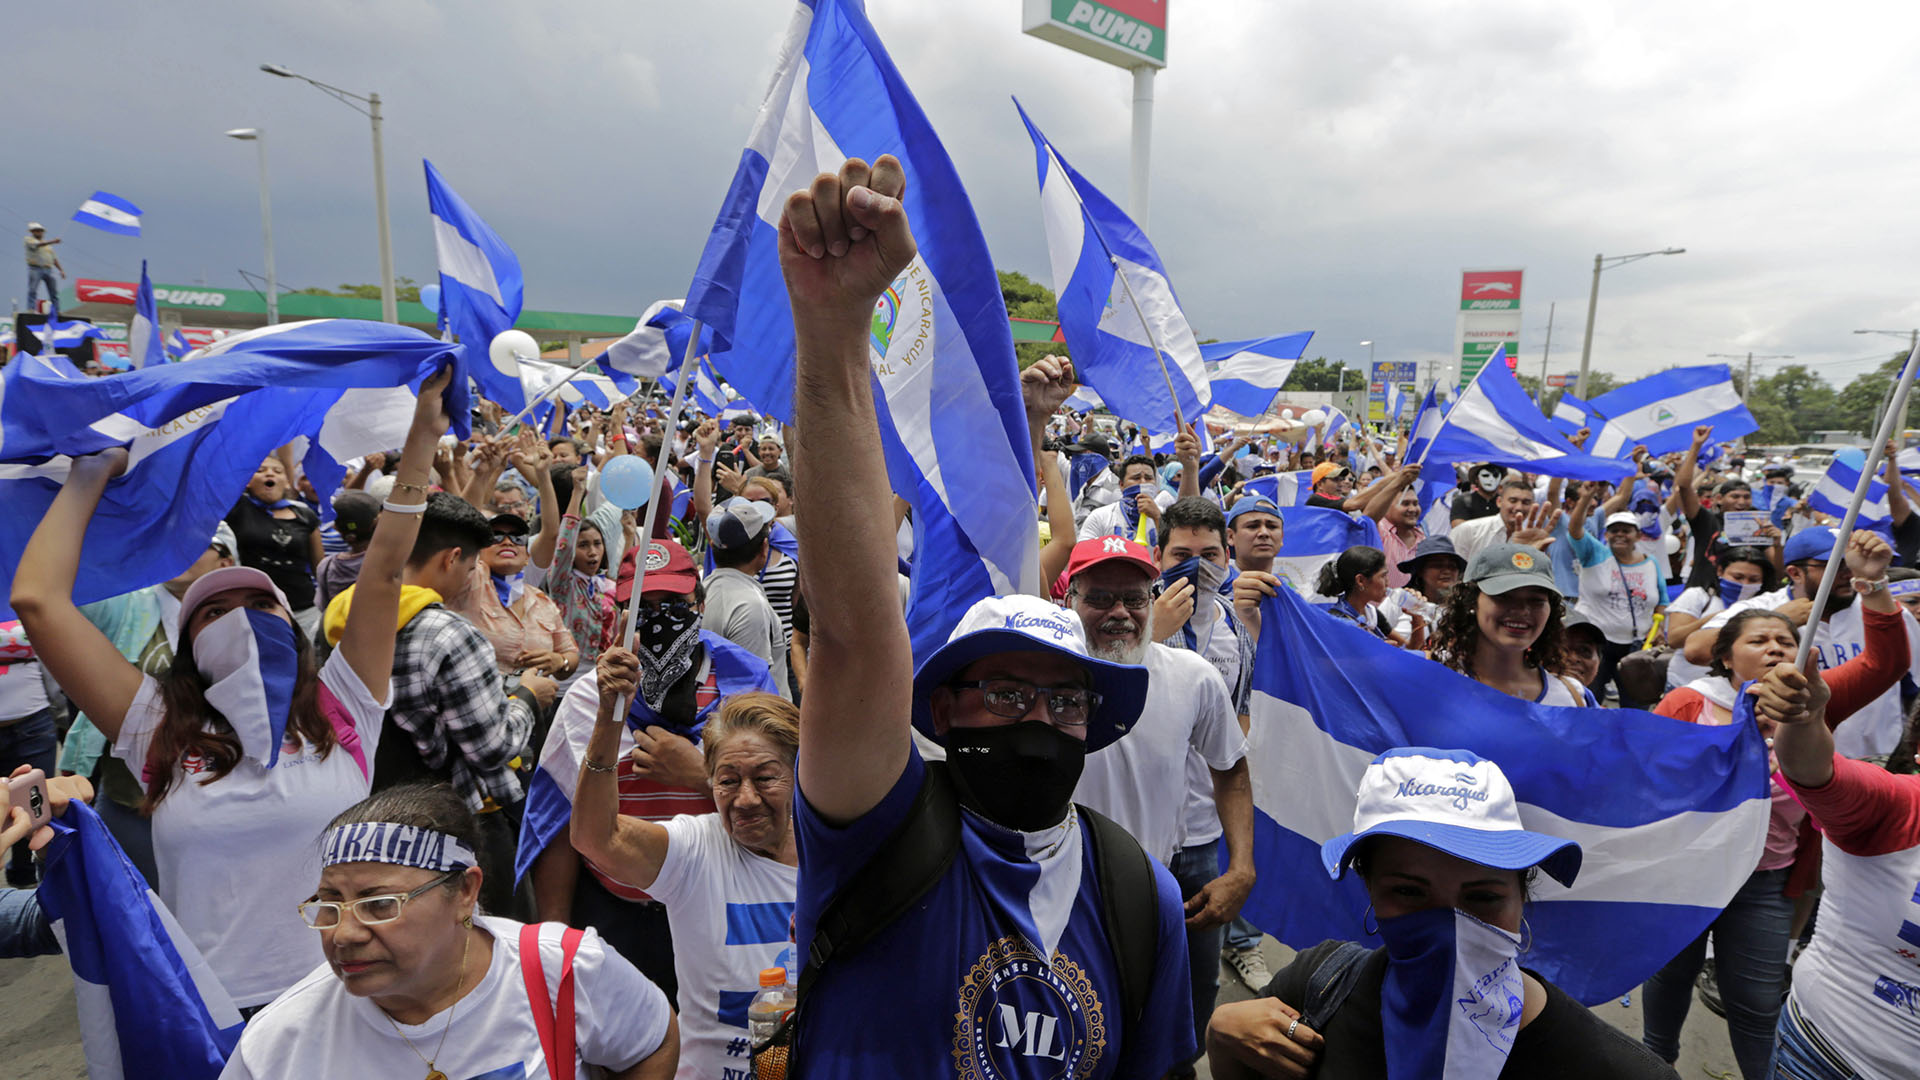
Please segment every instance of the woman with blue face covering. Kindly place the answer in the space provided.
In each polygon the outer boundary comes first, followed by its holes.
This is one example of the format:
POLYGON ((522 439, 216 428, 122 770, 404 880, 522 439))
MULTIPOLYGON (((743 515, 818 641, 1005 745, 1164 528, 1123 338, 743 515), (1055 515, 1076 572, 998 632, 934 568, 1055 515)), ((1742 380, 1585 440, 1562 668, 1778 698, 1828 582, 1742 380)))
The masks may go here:
POLYGON ((1694 586, 1683 591, 1668 607, 1663 627, 1664 639, 1677 648, 1667 668, 1666 690, 1677 689, 1708 673, 1706 667, 1688 662, 1680 650, 1690 634, 1731 605, 1777 588, 1778 573, 1764 549, 1749 547, 1727 549, 1718 559, 1716 579, 1711 586, 1694 586))
POLYGON ((1571 886, 1582 861, 1578 844, 1521 828, 1514 792, 1498 765, 1461 749, 1399 748, 1379 755, 1360 781, 1353 830, 1322 845, 1323 865, 1336 880, 1351 866, 1363 881, 1370 904, 1365 922, 1382 946, 1330 941, 1301 952, 1257 998, 1217 1008, 1206 1039, 1215 1080, 1314 1076, 1324 1080, 1399 1080, 1552 1077, 1558 1080, 1634 1080, 1676 1076, 1670 1067, 1545 980, 1519 966, 1531 938, 1525 915, 1531 884, 1538 872, 1571 886))
POLYGON ((78 543, 109 484, 128 464, 123 448, 78 459, 22 556, 10 598, 46 666, 73 701, 97 724, 144 785, 159 878, 153 885, 240 1008, 264 1006, 314 965, 319 956, 312 935, 295 913, 317 873, 311 838, 336 814, 365 797, 389 692, 402 571, 419 532, 434 452, 449 423, 442 396, 451 380, 450 366, 423 384, 393 487, 368 549, 340 644, 324 664, 317 664, 309 637, 297 631, 287 599, 263 571, 233 566, 202 575, 181 597, 179 645, 171 669, 159 679, 142 674, 73 606, 72 593, 82 554, 78 543))

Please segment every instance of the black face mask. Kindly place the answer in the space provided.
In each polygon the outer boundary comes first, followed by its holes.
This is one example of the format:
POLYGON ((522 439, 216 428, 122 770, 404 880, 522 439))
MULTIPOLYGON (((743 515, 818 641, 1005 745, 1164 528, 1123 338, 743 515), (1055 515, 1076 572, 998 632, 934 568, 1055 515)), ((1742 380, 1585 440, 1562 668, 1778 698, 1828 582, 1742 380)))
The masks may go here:
POLYGON ((962 803, 998 824, 1027 833, 1057 825, 1064 817, 1084 766, 1086 743, 1045 722, 1025 721, 992 727, 950 728, 947 733, 948 763, 962 803))

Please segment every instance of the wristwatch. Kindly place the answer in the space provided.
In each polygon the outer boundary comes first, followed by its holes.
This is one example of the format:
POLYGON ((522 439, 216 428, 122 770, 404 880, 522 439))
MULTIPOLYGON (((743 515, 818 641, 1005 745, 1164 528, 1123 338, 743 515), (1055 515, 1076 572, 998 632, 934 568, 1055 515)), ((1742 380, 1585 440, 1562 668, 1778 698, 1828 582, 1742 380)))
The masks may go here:
POLYGON ((1889 583, 1889 579, 1884 575, 1877 579, 1863 579, 1855 578, 1852 583, 1855 592, 1859 595, 1868 596, 1885 589, 1889 583))

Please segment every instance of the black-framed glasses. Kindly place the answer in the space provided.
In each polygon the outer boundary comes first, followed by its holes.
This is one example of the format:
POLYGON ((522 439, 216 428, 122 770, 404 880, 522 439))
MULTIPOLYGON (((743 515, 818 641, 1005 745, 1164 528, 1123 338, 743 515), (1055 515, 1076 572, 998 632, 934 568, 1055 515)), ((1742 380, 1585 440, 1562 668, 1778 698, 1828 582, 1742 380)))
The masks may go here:
POLYGON ((1146 609, 1152 602, 1152 596, 1149 591, 1118 593, 1101 590, 1096 590, 1079 594, 1086 604, 1094 610, 1105 611, 1109 610, 1117 604, 1123 604, 1127 610, 1136 612, 1146 609))
POLYGON ((954 689, 977 689, 981 691, 988 711, 999 718, 1020 719, 1028 714, 1036 701, 1043 697, 1047 700, 1048 716, 1058 725, 1077 727, 1087 724, 1091 713, 1102 701, 1102 695, 1087 688, 1074 686, 1042 687, 1024 680, 1011 678, 997 678, 982 680, 957 682, 950 684, 954 689))
POLYGON ((493 535, 493 542, 495 546, 505 543, 509 543, 524 547, 529 537, 524 533, 496 532, 493 535))
POLYGON ((406 903, 446 883, 451 877, 464 873, 464 869, 453 869, 408 893, 370 896, 346 903, 313 899, 302 903, 298 909, 305 923, 312 929, 331 929, 340 925, 342 908, 351 909, 357 921, 365 927, 393 922, 399 918, 406 903))

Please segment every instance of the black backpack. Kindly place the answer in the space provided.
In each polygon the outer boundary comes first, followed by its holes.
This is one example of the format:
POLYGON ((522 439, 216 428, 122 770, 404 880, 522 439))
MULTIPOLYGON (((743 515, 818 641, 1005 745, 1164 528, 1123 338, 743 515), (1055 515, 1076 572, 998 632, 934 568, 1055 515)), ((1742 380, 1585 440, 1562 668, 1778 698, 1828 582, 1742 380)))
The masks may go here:
MULTIPOLYGON (((752 1048, 756 1061, 770 1051, 785 1062, 789 1080, 799 1077, 790 1058, 799 1016, 811 987, 832 958, 854 953, 903 915, 919 906, 926 893, 946 874, 960 846, 960 805, 944 763, 928 762, 924 781, 903 821, 831 899, 819 918, 796 987, 796 1006, 765 1045, 752 1048)), ((1142 1020, 1158 948, 1158 895, 1151 860, 1137 841, 1118 824, 1085 806, 1076 806, 1089 835, 1102 901, 1103 922, 1121 985, 1123 1030, 1142 1020)))

